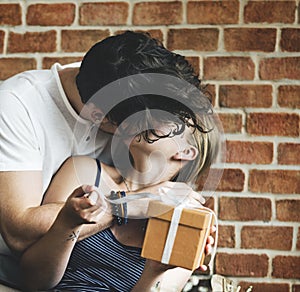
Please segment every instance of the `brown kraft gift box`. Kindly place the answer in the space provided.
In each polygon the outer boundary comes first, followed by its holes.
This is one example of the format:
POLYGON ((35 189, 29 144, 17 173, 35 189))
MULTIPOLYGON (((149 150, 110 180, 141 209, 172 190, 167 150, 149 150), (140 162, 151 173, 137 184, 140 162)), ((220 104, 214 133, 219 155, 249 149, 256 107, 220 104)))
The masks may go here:
POLYGON ((168 264, 193 270, 197 269, 204 262, 204 251, 206 244, 207 237, 208 237, 213 220, 213 215, 212 211, 205 209, 198 209, 180 208, 183 210, 176 211, 179 222, 177 225, 175 222, 175 232, 173 228, 175 219, 173 215, 176 206, 170 206, 158 201, 150 201, 148 211, 149 218, 141 254, 142 257, 162 262, 168 264), (166 242, 170 243, 170 234, 172 228, 171 245, 166 243, 166 242), (169 252, 166 258, 166 253, 169 249, 169 252), (171 223, 173 219, 173 225, 171 223))

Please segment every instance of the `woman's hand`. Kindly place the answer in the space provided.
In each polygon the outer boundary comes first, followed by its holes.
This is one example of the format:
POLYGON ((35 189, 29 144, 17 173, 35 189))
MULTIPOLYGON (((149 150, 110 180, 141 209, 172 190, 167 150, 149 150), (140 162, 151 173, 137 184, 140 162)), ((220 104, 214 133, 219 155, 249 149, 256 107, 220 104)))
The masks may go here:
POLYGON ((89 223, 95 223, 99 221, 103 214, 108 209, 108 205, 104 197, 99 194, 95 187, 86 185, 84 185, 74 190, 74 191, 68 198, 65 203, 59 215, 63 223, 71 227, 75 227, 82 224, 89 223))
POLYGON ((199 270, 204 271, 204 272, 207 271, 208 267, 207 265, 209 264, 211 258, 211 254, 214 243, 214 238, 212 234, 216 232, 216 226, 212 226, 210 232, 210 234, 207 239, 205 249, 205 257, 204 264, 199 267, 199 270))

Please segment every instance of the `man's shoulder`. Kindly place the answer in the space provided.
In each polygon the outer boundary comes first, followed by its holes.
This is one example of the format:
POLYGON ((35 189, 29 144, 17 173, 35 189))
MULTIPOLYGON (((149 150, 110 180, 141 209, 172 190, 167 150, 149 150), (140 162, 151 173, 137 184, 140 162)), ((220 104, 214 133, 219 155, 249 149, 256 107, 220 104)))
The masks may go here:
POLYGON ((34 87, 37 83, 49 80, 49 77, 52 75, 51 70, 32 70, 28 71, 25 71, 11 77, 3 82, 0 86, 0 90, 3 94, 3 92, 8 92, 12 93, 17 94, 19 93, 24 94, 28 88, 34 87))
POLYGON ((50 79, 56 75, 58 71, 67 68, 76 68, 80 66, 80 62, 76 62, 78 63, 74 63, 63 65, 58 63, 54 63, 49 69, 38 69, 25 71, 17 74, 13 76, 2 82, 0 86, 0 90, 16 91, 19 89, 24 92, 24 86, 33 86, 33 87, 40 83, 49 82, 50 79))

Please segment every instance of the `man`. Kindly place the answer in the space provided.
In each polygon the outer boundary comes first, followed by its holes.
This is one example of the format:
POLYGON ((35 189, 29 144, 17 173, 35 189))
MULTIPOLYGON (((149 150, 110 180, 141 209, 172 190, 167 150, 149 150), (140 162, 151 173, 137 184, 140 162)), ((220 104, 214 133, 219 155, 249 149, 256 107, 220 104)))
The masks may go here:
MULTIPOLYGON (((118 124, 118 117, 103 111, 91 98, 99 90, 114 81, 133 74, 146 73, 157 73, 168 74, 182 79, 198 87, 200 82, 184 58, 167 50, 155 40, 144 34, 129 32, 120 35, 108 38, 92 47, 85 56, 82 63, 65 66, 54 64, 50 70, 37 70, 21 73, 2 83, 0 87, 0 208, 1 219, 0 228, 2 237, 0 241, 0 281, 14 287, 18 287, 19 279, 17 267, 19 254, 44 234, 51 226, 63 204, 55 203, 41 205, 43 196, 49 185, 52 177, 67 158, 73 155, 89 155, 95 157, 100 155, 103 161, 111 162, 110 145, 111 138, 109 133, 113 132, 118 124), (99 126, 103 130, 97 132, 99 126), (108 118, 102 118, 107 114, 108 118)), ((85 226, 81 234, 82 238, 89 236, 105 228, 111 224, 113 216, 107 212, 97 224, 85 226)), ((81 196, 86 191, 80 187, 73 191, 81 196)))

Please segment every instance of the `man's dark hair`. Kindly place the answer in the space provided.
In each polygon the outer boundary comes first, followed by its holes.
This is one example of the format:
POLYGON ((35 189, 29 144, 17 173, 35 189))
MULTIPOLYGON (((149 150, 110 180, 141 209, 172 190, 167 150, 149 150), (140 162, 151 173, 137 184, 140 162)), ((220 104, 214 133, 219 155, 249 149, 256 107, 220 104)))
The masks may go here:
POLYGON ((76 78, 76 83, 83 103, 85 103, 100 89, 106 85, 121 78, 132 75, 142 73, 155 73, 168 74, 184 80, 197 87, 200 87, 200 82, 192 67, 184 57, 167 50, 157 39, 151 38, 148 33, 144 33, 128 31, 118 35, 109 37, 95 44, 87 53, 84 57, 81 65, 79 73, 76 78))

